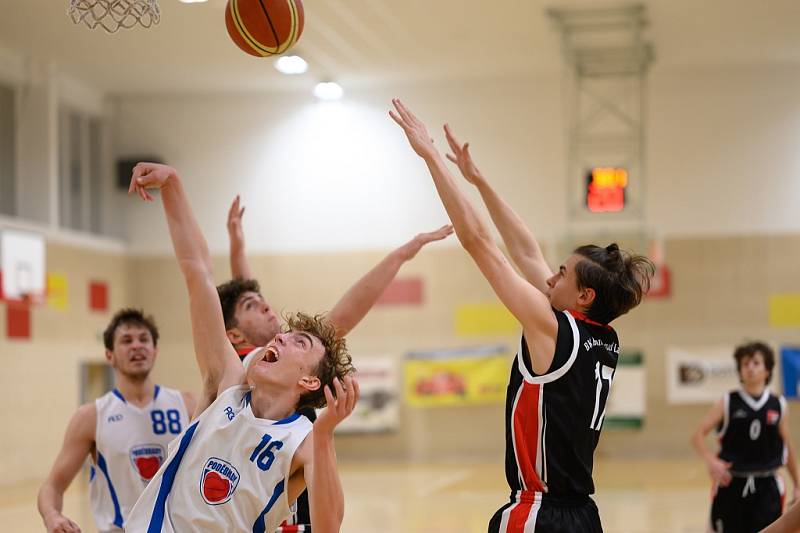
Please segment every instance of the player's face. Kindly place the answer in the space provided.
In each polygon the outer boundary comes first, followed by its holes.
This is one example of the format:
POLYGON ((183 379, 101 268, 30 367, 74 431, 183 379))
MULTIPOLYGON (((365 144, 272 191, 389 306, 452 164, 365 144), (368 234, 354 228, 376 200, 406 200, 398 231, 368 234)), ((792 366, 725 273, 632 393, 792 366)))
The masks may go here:
POLYGON ((146 327, 136 324, 128 324, 122 323, 114 332, 113 350, 105 352, 107 357, 115 369, 128 377, 141 380, 146 379, 153 367, 157 353, 151 333, 146 327))
POLYGON ((306 332, 300 331, 291 331, 284 333, 279 333, 265 347, 263 351, 248 369, 248 381, 257 387, 260 382, 279 383, 289 387, 309 381, 319 381, 313 374, 324 354, 324 347, 320 339, 306 332))
POLYGON ((567 309, 578 309, 578 300, 580 295, 575 270, 575 266, 582 258, 575 253, 567 258, 556 273, 551 277, 547 279, 548 290, 546 294, 548 297, 552 306, 559 311, 567 309))
POLYGON ((263 346, 270 342, 280 330, 281 326, 280 320, 274 311, 259 293, 249 291, 242 294, 237 303, 234 314, 237 324, 236 328, 240 331, 246 342, 255 346, 263 346))
POLYGON ((743 384, 753 386, 762 386, 766 383, 769 373, 765 365, 762 352, 757 352, 753 355, 742 359, 739 371, 741 380, 743 384))

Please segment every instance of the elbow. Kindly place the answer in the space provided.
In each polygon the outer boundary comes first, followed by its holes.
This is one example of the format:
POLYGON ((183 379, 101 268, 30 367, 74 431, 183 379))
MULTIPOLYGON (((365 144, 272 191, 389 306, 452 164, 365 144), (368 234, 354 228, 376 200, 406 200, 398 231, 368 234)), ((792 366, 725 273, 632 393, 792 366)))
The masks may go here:
POLYGON ((463 232, 457 232, 457 236, 463 248, 469 253, 474 256, 484 250, 493 242, 491 237, 488 233, 480 231, 465 231, 463 232))

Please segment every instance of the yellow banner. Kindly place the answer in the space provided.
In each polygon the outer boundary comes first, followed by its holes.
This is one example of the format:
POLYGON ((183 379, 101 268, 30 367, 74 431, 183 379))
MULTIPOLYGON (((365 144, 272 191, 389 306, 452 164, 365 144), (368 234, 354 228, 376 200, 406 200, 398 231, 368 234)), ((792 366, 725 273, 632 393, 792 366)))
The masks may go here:
POLYGON ((66 275, 49 273, 47 275, 47 305, 51 308, 62 311, 67 309, 68 305, 68 285, 66 275))
POLYGON ((454 350, 435 352, 418 352, 408 355, 405 363, 404 376, 404 386, 406 399, 410 405, 418 407, 429 407, 503 403, 512 361, 512 357, 505 346, 486 349, 454 350))
POLYGON ((795 327, 800 326, 800 294, 795 293, 789 294, 778 294, 769 296, 769 324, 773 327, 795 327))
POLYGON ((515 334, 521 332, 521 326, 514 316, 501 304, 472 304, 459 306, 456 310, 455 323, 456 334, 464 336, 515 334))

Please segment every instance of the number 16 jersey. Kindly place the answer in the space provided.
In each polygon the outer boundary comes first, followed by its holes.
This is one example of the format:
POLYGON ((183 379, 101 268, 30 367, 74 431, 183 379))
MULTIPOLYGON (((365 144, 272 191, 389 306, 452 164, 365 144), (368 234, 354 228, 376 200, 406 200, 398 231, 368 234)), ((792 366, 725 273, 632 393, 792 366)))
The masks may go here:
POLYGON ((203 531, 208 532, 249 531, 256 533, 273 532, 289 514, 287 491, 292 459, 296 450, 312 429, 311 421, 298 413, 278 421, 256 418, 250 406, 250 389, 246 386, 235 386, 224 391, 177 440, 171 443, 168 458, 135 505, 127 522, 126 530, 139 533, 203 531))

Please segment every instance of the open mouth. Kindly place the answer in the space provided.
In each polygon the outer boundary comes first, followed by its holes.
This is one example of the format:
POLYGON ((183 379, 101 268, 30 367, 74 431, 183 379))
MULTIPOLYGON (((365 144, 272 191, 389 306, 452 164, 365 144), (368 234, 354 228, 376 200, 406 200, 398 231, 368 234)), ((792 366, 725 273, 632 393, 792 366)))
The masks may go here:
POLYGON ((274 363, 278 361, 280 357, 279 353, 274 345, 268 345, 264 351, 264 356, 262 360, 268 363, 274 363))

